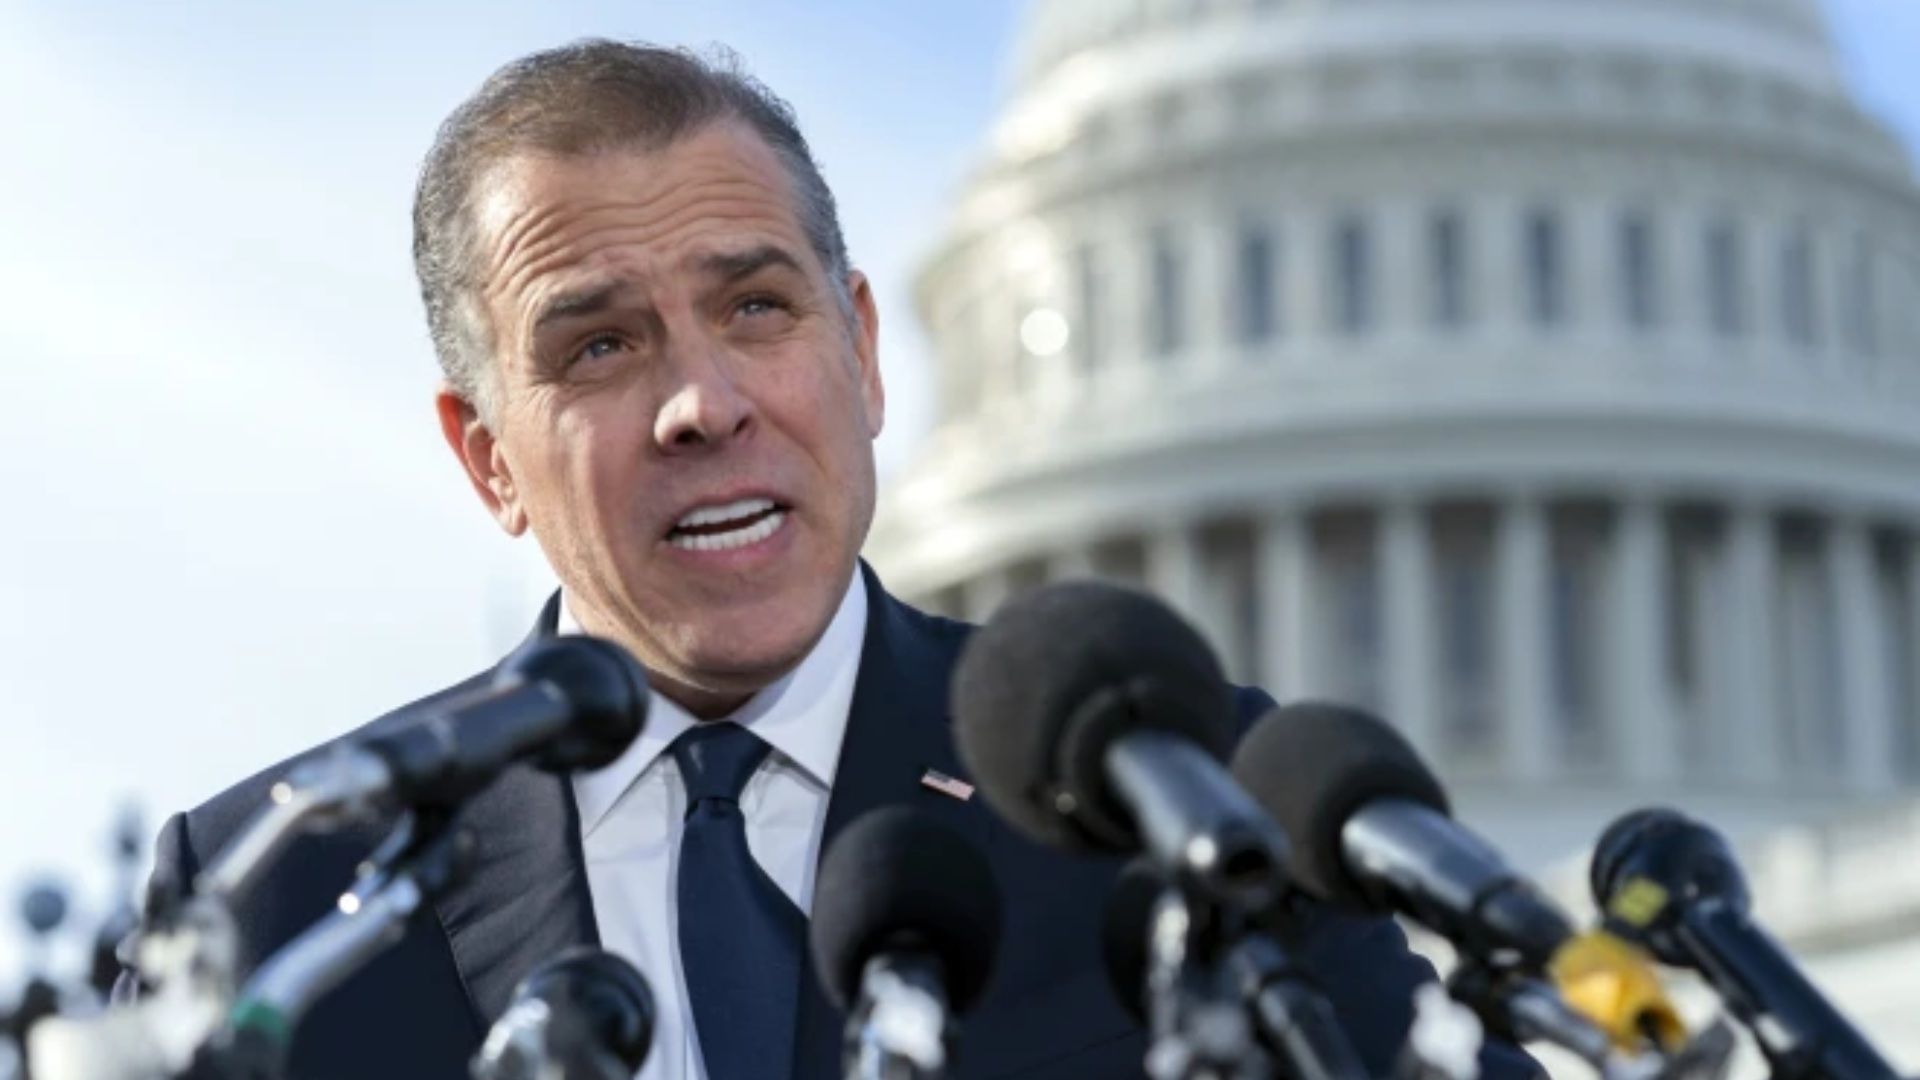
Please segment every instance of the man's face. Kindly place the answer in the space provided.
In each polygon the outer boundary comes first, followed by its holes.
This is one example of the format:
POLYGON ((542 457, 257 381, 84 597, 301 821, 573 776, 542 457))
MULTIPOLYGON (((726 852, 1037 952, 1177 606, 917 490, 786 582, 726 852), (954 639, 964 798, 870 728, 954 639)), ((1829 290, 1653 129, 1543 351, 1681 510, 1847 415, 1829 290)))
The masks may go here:
POLYGON ((698 712, 721 712, 796 665, 823 632, 847 584, 874 511, 873 441, 882 425, 884 397, 875 351, 876 315, 865 277, 850 274, 841 300, 801 226, 787 173, 771 149, 745 126, 720 122, 656 151, 615 151, 582 158, 512 158, 489 175, 477 204, 479 297, 494 336, 492 423, 447 391, 439 401, 442 426, 484 500, 510 534, 532 530, 555 569, 584 628, 626 643, 671 694, 698 712))

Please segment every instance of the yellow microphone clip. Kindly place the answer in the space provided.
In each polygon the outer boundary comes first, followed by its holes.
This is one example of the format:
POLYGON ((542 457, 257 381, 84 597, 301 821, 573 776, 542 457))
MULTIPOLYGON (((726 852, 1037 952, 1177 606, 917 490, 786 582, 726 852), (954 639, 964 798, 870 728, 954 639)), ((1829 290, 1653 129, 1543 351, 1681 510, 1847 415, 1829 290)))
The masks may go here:
POLYGON ((1675 1007, 1667 997, 1650 957, 1640 948, 1606 931, 1593 930, 1572 937, 1554 953, 1546 971, 1568 1005, 1600 1027, 1619 1048, 1636 1049, 1643 1039, 1651 1039, 1661 1050, 1676 1051, 1686 1042, 1687 1033, 1675 1007))

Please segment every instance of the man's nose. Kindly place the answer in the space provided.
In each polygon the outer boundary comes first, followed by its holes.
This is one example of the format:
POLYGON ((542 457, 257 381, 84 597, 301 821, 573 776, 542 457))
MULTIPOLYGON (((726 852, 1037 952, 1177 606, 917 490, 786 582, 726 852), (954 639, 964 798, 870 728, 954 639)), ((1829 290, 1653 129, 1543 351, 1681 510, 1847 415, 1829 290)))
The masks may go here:
POLYGON ((713 349, 684 350, 676 366, 677 384, 656 417, 655 442, 667 453, 686 452, 716 445, 744 433, 752 422, 753 405, 734 378, 728 360, 713 349))

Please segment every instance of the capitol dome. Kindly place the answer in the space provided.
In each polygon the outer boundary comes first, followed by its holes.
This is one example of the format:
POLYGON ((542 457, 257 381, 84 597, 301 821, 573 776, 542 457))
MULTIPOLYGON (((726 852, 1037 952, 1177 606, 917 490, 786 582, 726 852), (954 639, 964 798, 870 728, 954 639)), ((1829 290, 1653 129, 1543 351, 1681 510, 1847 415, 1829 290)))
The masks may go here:
POLYGON ((1814 0, 1044 0, 1032 6, 1003 112, 915 288, 937 361, 939 419, 921 454, 884 496, 867 551, 893 589, 932 608, 981 619, 1011 592, 1050 579, 1094 573, 1156 589, 1209 633, 1233 674, 1287 699, 1328 696, 1374 706, 1410 735, 1498 838, 1544 860, 1637 801, 1676 800, 1738 830, 1898 798, 1920 778, 1920 212, 1906 149, 1851 98, 1814 0))

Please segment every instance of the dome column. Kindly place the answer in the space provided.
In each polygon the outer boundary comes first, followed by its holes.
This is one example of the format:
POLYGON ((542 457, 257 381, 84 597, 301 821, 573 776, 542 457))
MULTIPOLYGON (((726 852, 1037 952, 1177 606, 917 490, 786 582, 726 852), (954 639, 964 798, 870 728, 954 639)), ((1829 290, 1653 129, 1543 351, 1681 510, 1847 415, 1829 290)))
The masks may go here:
POLYGON ((1707 223, 1697 212, 1681 207, 1649 208, 1649 219, 1654 230, 1654 333, 1658 339, 1681 344, 1677 347, 1659 351, 1685 357, 1708 355, 1702 345, 1711 340, 1710 311, 1705 300, 1709 272, 1706 259, 1707 223))
POLYGON ((1670 650, 1664 592, 1670 580, 1662 506, 1639 494, 1629 494, 1618 507, 1614 536, 1607 652, 1607 687, 1614 700, 1610 725, 1626 776, 1634 782, 1655 783, 1669 780, 1678 772, 1680 750, 1672 712, 1664 660, 1670 650))
POLYGON ((1868 520, 1848 513, 1831 521, 1826 548, 1827 564, 1838 617, 1841 711, 1845 735, 1844 770, 1850 788, 1875 793, 1893 788, 1894 729, 1889 643, 1880 594, 1872 531, 1868 520))
POLYGON ((1085 580, 1101 577, 1092 548, 1085 544, 1066 544, 1050 554, 1046 563, 1046 579, 1051 582, 1067 580, 1085 580))
POLYGON ((1608 342, 1621 335, 1624 323, 1619 256, 1623 209, 1577 188, 1560 206, 1562 257, 1564 269, 1563 292, 1564 321, 1578 340, 1589 342, 1608 342))
POLYGON ((1117 228, 1108 232, 1103 250, 1106 315, 1096 330, 1105 346, 1105 356, 1098 361, 1102 381, 1123 386, 1137 385, 1150 376, 1149 328, 1146 313, 1152 302, 1150 268, 1151 251, 1150 236, 1143 232, 1117 228))
POLYGON ((1146 535, 1144 546, 1144 572, 1147 588, 1201 630, 1211 644, 1217 648, 1216 624, 1207 608, 1208 593, 1198 534, 1187 522, 1177 522, 1146 535))
POLYGON ((1011 594, 1013 584, 1011 575, 1001 568, 991 568, 978 573, 964 584, 961 591, 963 613, 966 620, 975 623, 985 623, 1011 594))
POLYGON ((1768 219, 1753 211, 1734 212, 1728 219, 1734 229, 1735 273, 1732 284, 1739 329, 1733 340, 1723 345, 1721 351, 1745 361, 1747 372, 1764 371, 1775 364, 1780 337, 1777 309, 1777 283, 1773 283, 1771 274, 1778 269, 1779 235, 1768 227, 1768 219))
POLYGON ((1309 204, 1289 211, 1281 234, 1282 270, 1282 307, 1280 321, 1286 353, 1294 358, 1295 365, 1310 361, 1318 352, 1317 346, 1327 337, 1332 320, 1331 295, 1326 279, 1328 255, 1333 243, 1328 215, 1309 204))
POLYGON ((1437 744, 1439 700, 1434 589, 1433 552, 1425 505, 1407 497, 1389 502, 1383 517, 1383 565, 1388 718, 1404 733, 1415 748, 1430 756, 1437 744))
POLYGON ((1734 774, 1762 787, 1780 777, 1781 725, 1776 688, 1775 643, 1777 614, 1778 536, 1771 507, 1743 502, 1731 508, 1727 533, 1728 590, 1726 619, 1728 664, 1726 685, 1729 708, 1714 724, 1714 745, 1735 760, 1734 774))
POLYGON ((1500 347, 1512 343, 1523 331, 1522 308, 1525 282, 1520 225, 1523 209, 1519 201, 1503 192, 1487 192, 1467 204, 1465 229, 1468 237, 1468 305, 1471 323, 1483 339, 1500 347))
POLYGON ((1215 369, 1227 366, 1233 353, 1234 304, 1240 294, 1234 265, 1238 238, 1235 219, 1215 214, 1185 219, 1182 237, 1184 261, 1185 339, 1183 351, 1193 358, 1196 367, 1215 369))
POLYGON ((1316 600, 1314 593, 1314 555, 1308 515, 1304 508, 1288 508, 1272 512, 1260 522, 1256 554, 1259 595, 1260 679, 1265 688, 1282 704, 1315 693, 1313 642, 1316 600))
POLYGON ((982 289, 980 293, 980 353, 972 360, 978 367, 979 413, 987 416, 1001 414, 1018 404, 1021 390, 1019 383, 1020 367, 1017 302, 1011 291, 1004 288, 982 289))
POLYGON ((1856 380, 1859 374, 1849 368, 1851 360, 1848 356, 1843 283, 1843 237, 1827 223, 1810 221, 1805 226, 1810 248, 1811 277, 1810 292, 1814 343, 1811 348, 1815 363, 1836 380, 1856 380))
POLYGON ((1551 771, 1553 709, 1548 680, 1546 644, 1551 631, 1547 601, 1549 549, 1545 507, 1530 493, 1513 496, 1501 507, 1495 546, 1495 575, 1500 733, 1508 775, 1523 783, 1545 780, 1551 771))
POLYGON ((1905 753, 1895 767, 1899 775, 1909 783, 1920 782, 1920 530, 1910 526, 1903 530, 1902 540, 1906 557, 1905 593, 1900 602, 1904 604, 1909 630, 1907 655, 1898 657, 1895 661, 1906 666, 1908 692, 1902 696, 1906 715, 1896 714, 1896 723, 1904 728, 1904 737, 1895 742, 1905 753))
POLYGON ((1377 216, 1380 283, 1376 334, 1391 347, 1410 349, 1421 346, 1431 307, 1431 261, 1427 253, 1427 219, 1423 214, 1421 204, 1411 198, 1396 198, 1381 205, 1377 216))

